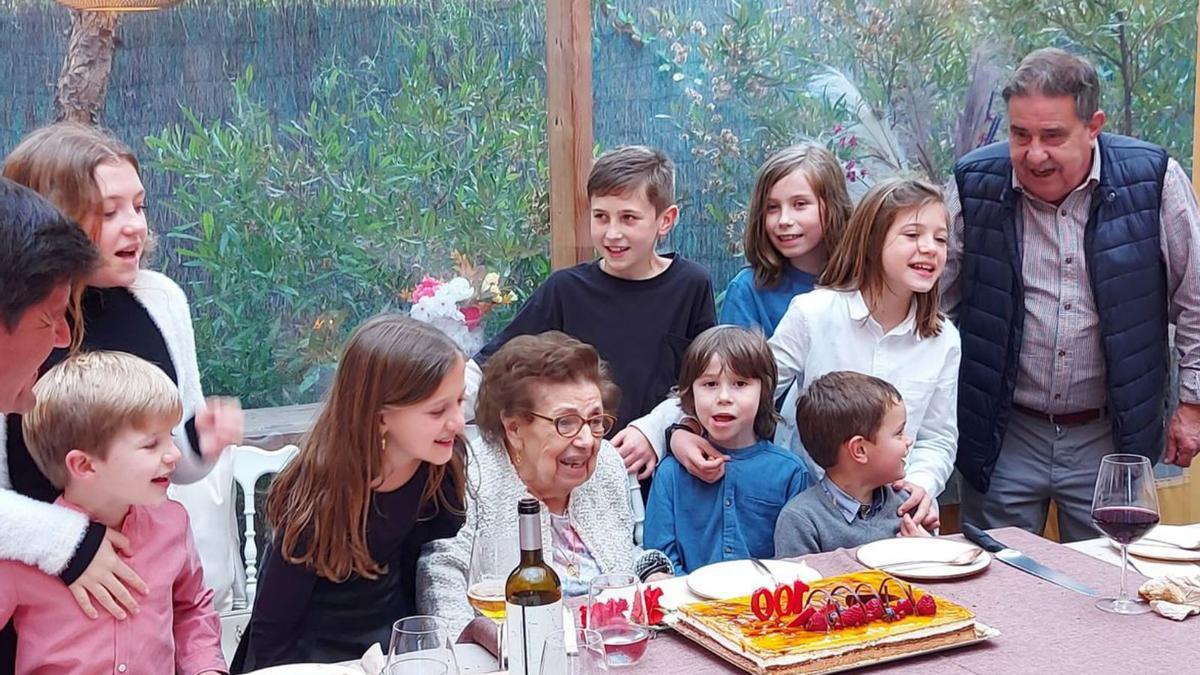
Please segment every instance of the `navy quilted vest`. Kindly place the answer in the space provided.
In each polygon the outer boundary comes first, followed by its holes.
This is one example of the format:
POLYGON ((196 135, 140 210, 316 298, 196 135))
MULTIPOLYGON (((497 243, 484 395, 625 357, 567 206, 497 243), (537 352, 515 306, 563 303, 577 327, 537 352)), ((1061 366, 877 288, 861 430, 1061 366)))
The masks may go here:
MULTIPOLYGON (((1163 451, 1165 399, 1168 371, 1166 271, 1160 248, 1160 199, 1168 158, 1162 148, 1121 135, 1100 135, 1101 175, 1093 195, 1084 244, 1088 275, 1097 310, 1106 371, 1107 406, 1113 421, 1114 445, 1118 452, 1137 453, 1157 462, 1163 451)), ((973 151, 957 162, 955 173, 964 219, 964 256, 960 279, 962 298, 957 321, 963 348, 958 401, 959 445, 956 464, 965 479, 980 492, 987 491, 1011 412, 1024 317, 1021 247, 1014 218, 1020 197, 1012 187, 1012 169, 1007 142, 999 142, 973 151)))

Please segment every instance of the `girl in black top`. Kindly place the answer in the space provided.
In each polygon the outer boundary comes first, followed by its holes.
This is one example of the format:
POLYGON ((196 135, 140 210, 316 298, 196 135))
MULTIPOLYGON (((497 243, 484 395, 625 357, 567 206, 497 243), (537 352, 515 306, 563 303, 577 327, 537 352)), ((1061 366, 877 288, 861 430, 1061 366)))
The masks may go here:
POLYGON ((465 360, 452 341, 437 329, 406 317, 382 314, 360 326, 348 342, 326 404, 296 459, 277 476, 268 497, 267 516, 274 529, 273 543, 267 551, 250 623, 231 668, 235 673, 286 663, 333 662, 359 658, 374 642, 387 647, 393 622, 416 612, 416 562, 426 541, 454 536, 463 522, 464 446, 462 439, 465 360))

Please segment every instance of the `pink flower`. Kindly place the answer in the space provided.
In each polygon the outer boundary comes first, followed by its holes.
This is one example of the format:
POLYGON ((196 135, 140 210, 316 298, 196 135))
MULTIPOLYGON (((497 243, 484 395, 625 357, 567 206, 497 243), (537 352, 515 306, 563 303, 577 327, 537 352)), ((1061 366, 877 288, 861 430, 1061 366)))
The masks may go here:
POLYGON ((832 130, 832 134, 836 135, 840 134, 843 130, 843 125, 840 123, 836 123, 832 130))
POLYGON ((412 293, 412 301, 416 302, 425 297, 433 297, 442 284, 436 279, 426 276, 421 281, 414 289, 412 293))
POLYGON ((477 305, 469 305, 460 308, 460 311, 463 316, 468 329, 473 331, 479 324, 482 317, 482 311, 477 305))

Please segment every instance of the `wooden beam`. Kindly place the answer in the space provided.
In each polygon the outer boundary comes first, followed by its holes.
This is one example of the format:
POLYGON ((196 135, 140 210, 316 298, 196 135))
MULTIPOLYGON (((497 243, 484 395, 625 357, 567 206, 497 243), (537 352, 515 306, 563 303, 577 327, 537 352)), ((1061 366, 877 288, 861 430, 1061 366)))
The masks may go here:
MULTIPOLYGON (((1200 1, 1198 1, 1196 17, 1197 27, 1197 40, 1196 51, 1194 55, 1195 76, 1194 83, 1194 90, 1192 172, 1193 187, 1195 192, 1200 193, 1200 155, 1197 151, 1197 145, 1200 140, 1200 1)), ((552 5, 554 0, 548 0, 552 5)))
POLYGON ((590 240, 588 200, 586 194, 586 180, 592 161, 593 128, 592 123, 592 66, 590 0, 546 0, 547 90, 548 135, 550 159, 550 202, 551 264, 556 269, 594 258, 590 240))

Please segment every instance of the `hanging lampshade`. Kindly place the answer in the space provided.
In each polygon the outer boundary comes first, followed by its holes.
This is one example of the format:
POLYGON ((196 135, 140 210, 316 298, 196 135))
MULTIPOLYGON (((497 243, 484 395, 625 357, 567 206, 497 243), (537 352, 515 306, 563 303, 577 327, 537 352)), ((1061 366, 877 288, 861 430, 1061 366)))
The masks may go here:
POLYGON ((152 11, 171 7, 182 3, 185 0, 57 0, 58 3, 72 9, 86 11, 127 12, 152 11))

